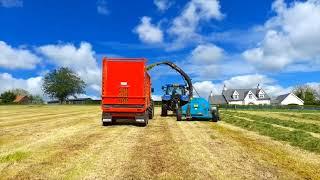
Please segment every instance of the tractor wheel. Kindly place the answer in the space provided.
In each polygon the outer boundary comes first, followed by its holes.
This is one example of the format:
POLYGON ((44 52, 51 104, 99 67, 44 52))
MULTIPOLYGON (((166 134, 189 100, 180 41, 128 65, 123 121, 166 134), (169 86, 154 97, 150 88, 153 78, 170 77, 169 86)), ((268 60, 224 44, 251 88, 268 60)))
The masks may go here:
POLYGON ((154 115, 154 103, 155 102, 151 101, 151 104, 149 108, 148 107, 148 111, 149 119, 153 119, 154 115))
POLYGON ((163 104, 161 110, 161 116, 165 117, 166 115, 167 117, 168 112, 167 107, 166 109, 166 105, 163 104))
POLYGON ((176 115, 177 121, 181 121, 182 119, 182 115, 181 108, 178 108, 176 111, 176 115))

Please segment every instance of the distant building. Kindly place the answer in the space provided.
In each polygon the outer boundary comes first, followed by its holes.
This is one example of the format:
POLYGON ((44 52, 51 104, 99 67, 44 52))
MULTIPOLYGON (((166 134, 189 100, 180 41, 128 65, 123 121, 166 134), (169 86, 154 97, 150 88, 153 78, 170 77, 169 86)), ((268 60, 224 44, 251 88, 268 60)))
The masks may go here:
POLYGON ((21 104, 26 104, 30 102, 30 100, 28 96, 24 95, 19 95, 17 97, 16 95, 16 99, 12 102, 16 103, 21 104))
POLYGON ((279 105, 304 105, 304 101, 298 97, 293 93, 287 93, 289 94, 285 94, 278 96, 274 101, 273 99, 272 104, 279 105))
MULTIPOLYGON (((86 104, 91 103, 98 104, 102 101, 100 100, 93 100, 90 98, 76 98, 74 99, 69 99, 65 101, 65 104, 86 104)), ((51 100, 53 101, 48 101, 47 104, 57 104, 61 103, 57 100, 51 100)))
POLYGON ((227 89, 226 85, 224 87, 221 95, 212 95, 212 93, 209 97, 209 102, 212 104, 228 104, 249 105, 258 105, 263 104, 270 105, 271 103, 271 99, 265 91, 261 88, 259 84, 258 84, 257 88, 247 89, 227 89))

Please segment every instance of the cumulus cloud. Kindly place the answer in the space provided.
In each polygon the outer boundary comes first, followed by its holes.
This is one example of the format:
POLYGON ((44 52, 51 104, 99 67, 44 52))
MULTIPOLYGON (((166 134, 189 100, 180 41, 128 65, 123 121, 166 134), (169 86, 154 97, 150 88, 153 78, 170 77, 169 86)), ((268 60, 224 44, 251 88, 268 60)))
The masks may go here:
POLYGON ((272 4, 272 9, 276 12, 276 16, 271 18, 263 25, 266 32, 263 40, 259 43, 257 47, 244 51, 243 56, 251 63, 261 69, 274 70, 282 70, 290 65, 301 64, 311 64, 320 60, 320 43, 320 1, 316 0, 298 1, 288 5, 282 0, 277 0, 272 4))
POLYGON ((1 83, 0 89, 0 93, 4 92, 5 91, 14 89, 19 88, 27 90, 29 92, 34 95, 42 95, 42 89, 41 91, 42 81, 42 77, 40 76, 24 79, 14 78, 11 74, 7 73, 0 73, 0 85, 1 83))
POLYGON ((221 48, 213 44, 205 44, 203 45, 198 45, 191 53, 191 58, 193 62, 201 64, 211 64, 216 62, 222 59, 224 55, 224 50, 221 48))
POLYGON ((152 100, 155 101, 161 101, 162 100, 161 95, 152 95, 152 100))
POLYGON ((134 32, 138 34, 140 40, 146 43, 161 43, 163 40, 163 33, 161 29, 157 26, 152 24, 151 22, 151 18, 145 16, 141 18, 141 24, 140 24, 135 28, 134 32))
POLYGON ((158 10, 163 12, 164 11, 168 9, 169 9, 172 4, 169 0, 155 0, 153 1, 156 6, 158 9, 158 10))
POLYGON ((97 12, 100 14, 104 15, 108 15, 110 13, 108 8, 107 6, 107 2, 104 0, 98 0, 97 3, 97 12))
POLYGON ((2 41, 0 41, 0 67, 2 67, 10 69, 34 69, 39 62, 40 64, 40 58, 28 50, 20 48, 14 48, 2 41))
POLYGON ((265 84, 269 84, 274 82, 274 80, 267 77, 267 76, 259 74, 250 74, 248 75, 234 76, 228 80, 224 81, 224 83, 227 87, 234 88, 252 88, 257 86, 257 84, 261 84, 261 85, 265 84))
POLYGON ((194 91, 194 95, 198 95, 198 92, 200 97, 206 98, 210 95, 211 91, 213 94, 221 94, 220 88, 221 90, 221 84, 215 84, 211 81, 201 81, 193 84, 195 90, 194 91))
POLYGON ((185 42, 194 41, 200 38, 200 35, 196 31, 200 29, 199 24, 202 22, 207 22, 213 19, 218 20, 222 19, 223 15, 220 11, 220 5, 218 0, 192 0, 188 2, 181 14, 173 20, 172 25, 168 30, 169 34, 175 37, 175 42, 171 48, 173 49, 177 49, 185 46, 185 42))
POLYGON ((21 0, 0 0, 0 6, 2 6, 6 8, 18 7, 22 7, 23 5, 23 1, 21 0))
POLYGON ((82 42, 79 47, 74 46, 76 45, 71 44, 45 45, 38 48, 39 53, 43 55, 53 64, 59 67, 67 67, 71 69, 77 73, 87 84, 89 88, 94 89, 92 90, 100 91, 101 75, 101 71, 94 56, 95 52, 92 49, 92 45, 86 42, 82 42))

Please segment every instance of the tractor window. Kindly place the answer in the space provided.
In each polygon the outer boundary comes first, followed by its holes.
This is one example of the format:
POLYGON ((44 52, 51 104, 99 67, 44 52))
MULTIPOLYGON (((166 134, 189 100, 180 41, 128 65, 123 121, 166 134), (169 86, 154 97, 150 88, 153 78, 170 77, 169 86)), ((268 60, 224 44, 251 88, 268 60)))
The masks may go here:
POLYGON ((173 95, 177 94, 184 95, 185 95, 185 91, 184 88, 178 87, 168 87, 167 90, 166 94, 173 95))

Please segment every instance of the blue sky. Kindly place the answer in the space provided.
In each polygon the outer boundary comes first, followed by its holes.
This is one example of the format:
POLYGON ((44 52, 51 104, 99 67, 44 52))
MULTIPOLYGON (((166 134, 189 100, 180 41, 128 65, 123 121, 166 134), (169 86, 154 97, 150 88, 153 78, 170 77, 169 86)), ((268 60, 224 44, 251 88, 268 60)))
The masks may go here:
MULTIPOLYGON (((274 96, 291 91, 294 86, 304 84, 319 86, 320 68, 320 1, 316 0, 300 1, 268 0, 261 1, 251 0, 238 1, 230 0, 154 0, 124 1, 100 0, 96 1, 18 0, 0 0, 0 92, 14 88, 24 88, 34 94, 41 94, 41 83, 43 75, 52 69, 64 66, 71 68, 81 76, 88 84, 85 96, 100 97, 100 78, 101 60, 102 56, 117 57, 146 57, 150 63, 162 60, 170 60, 180 65, 192 78, 195 86, 202 96, 206 96, 212 91, 216 94, 220 92, 224 83, 231 88, 246 88, 255 87, 259 82, 268 93, 274 96)), ((183 82, 177 74, 166 67, 160 67, 151 71, 155 95, 161 95, 161 84, 183 82)))

